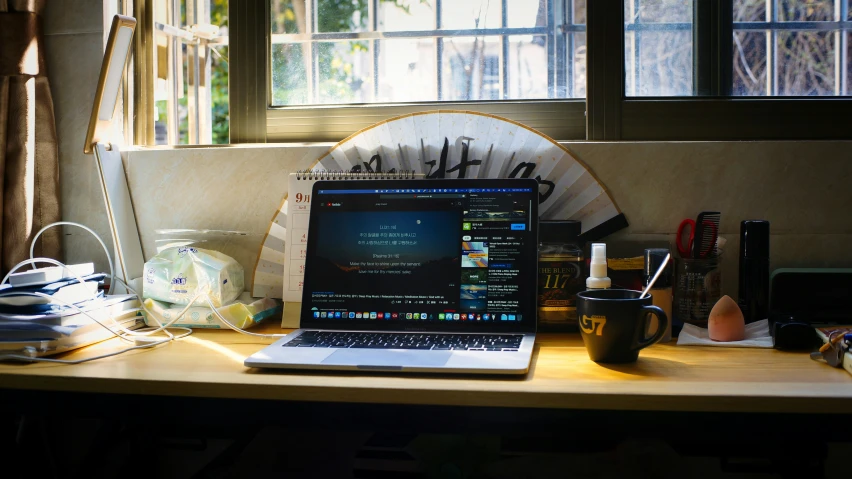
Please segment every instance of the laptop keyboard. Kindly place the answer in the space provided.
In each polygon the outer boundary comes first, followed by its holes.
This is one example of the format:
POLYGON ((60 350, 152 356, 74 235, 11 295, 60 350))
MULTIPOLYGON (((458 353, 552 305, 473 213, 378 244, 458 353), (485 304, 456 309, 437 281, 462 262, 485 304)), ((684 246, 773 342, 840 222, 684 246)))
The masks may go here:
POLYGON ((392 333, 312 331, 306 331, 293 340, 283 345, 285 347, 346 348, 393 349, 436 350, 500 351, 518 351, 524 335, 466 334, 392 333))

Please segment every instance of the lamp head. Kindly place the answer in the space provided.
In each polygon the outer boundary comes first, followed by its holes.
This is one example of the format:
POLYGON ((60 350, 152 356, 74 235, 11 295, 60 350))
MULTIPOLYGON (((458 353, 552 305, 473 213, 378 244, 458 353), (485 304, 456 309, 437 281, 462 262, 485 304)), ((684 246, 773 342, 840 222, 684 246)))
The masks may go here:
POLYGON ((95 143, 103 141, 110 131, 110 124, 114 113, 121 84, 124 67, 130 54, 132 36, 137 22, 134 18, 115 14, 110 31, 103 60, 84 147, 84 153, 91 154, 95 143))

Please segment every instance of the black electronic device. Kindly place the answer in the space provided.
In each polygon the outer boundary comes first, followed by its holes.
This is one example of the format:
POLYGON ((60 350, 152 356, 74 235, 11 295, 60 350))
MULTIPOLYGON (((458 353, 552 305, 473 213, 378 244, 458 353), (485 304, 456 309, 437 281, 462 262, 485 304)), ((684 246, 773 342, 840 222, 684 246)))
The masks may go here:
POLYGON ((777 349, 810 349, 820 343, 813 327, 828 325, 852 324, 852 269, 830 268, 788 268, 775 270, 772 274, 770 282, 769 316, 770 328, 777 349))

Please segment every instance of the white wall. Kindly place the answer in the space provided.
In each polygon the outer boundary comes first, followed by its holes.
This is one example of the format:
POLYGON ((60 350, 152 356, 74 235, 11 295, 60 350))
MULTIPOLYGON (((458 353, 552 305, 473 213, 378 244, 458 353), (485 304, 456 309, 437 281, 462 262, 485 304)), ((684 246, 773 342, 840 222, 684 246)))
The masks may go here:
MULTIPOLYGON (((631 225, 606 240, 622 242, 661 240, 672 242, 680 219, 695 216, 702 210, 722 211, 721 235, 729 239, 723 259, 723 290, 736 296, 739 222, 744 219, 768 219, 771 223, 771 267, 852 267, 852 142, 768 142, 564 143, 578 159, 586 163, 606 186, 631 225)), ((252 232, 256 236, 221 246, 252 271, 259 245, 285 194, 289 172, 311 166, 329 146, 277 145, 257 145, 248 147, 176 149, 137 149, 128 153, 128 176, 146 256, 155 253, 154 230, 182 228, 238 230, 252 232)))
MULTIPOLYGON (((111 2, 107 0, 64 0, 50 2, 46 5, 44 19, 46 62, 53 96, 59 145, 62 218, 90 226, 111 245, 111 241, 104 215, 104 202, 96 172, 94 155, 83 155, 84 142, 111 18, 111 2)), ((67 260, 75 262, 96 261, 102 268, 107 264, 96 240, 79 228, 65 227, 64 246, 67 260)))

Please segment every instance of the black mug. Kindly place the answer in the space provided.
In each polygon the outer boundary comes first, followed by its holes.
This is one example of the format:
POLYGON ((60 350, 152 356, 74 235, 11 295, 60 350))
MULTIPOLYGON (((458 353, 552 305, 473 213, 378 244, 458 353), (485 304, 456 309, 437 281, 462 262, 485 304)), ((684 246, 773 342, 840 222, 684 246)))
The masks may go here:
POLYGON ((637 361, 640 350, 657 342, 662 338, 669 324, 669 319, 661 308, 652 305, 652 298, 650 294, 640 299, 641 292, 621 289, 608 289, 604 290, 589 290, 577 294, 577 310, 579 326, 584 344, 592 361, 606 363, 624 363, 637 361), (650 337, 645 337, 651 314, 656 315, 659 325, 655 333, 650 337))

